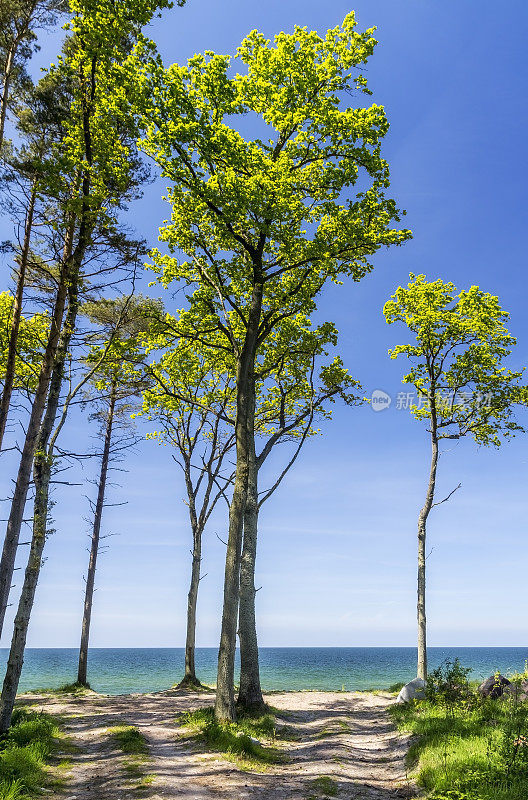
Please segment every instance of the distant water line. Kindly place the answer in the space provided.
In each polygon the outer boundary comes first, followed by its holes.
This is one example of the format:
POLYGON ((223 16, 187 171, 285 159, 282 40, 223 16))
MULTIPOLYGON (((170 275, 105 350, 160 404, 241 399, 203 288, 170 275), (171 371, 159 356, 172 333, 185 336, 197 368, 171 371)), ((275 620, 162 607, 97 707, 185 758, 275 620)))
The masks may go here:
MULTIPOLYGON (((260 648, 261 679, 264 690, 363 690, 371 688, 387 688, 394 683, 411 680, 416 674, 416 648, 260 648)), ((99 692, 112 695, 158 691, 168 689, 183 677, 184 648, 90 649, 88 678, 92 688, 99 692)), ((57 688, 75 680, 78 654, 76 649, 30 649, 26 653, 20 686, 20 692, 44 688, 57 688)), ((498 670, 504 673, 523 669, 528 655, 528 648, 453 648, 429 648, 430 670, 434 668, 446 659, 458 657, 463 665, 471 668, 473 679, 483 679, 498 670)), ((204 683, 214 684, 216 680, 217 649, 213 648, 198 648, 196 652, 197 673, 204 683)), ((6 665, 8 650, 3 647, 0 651, 1 667, 6 665)))

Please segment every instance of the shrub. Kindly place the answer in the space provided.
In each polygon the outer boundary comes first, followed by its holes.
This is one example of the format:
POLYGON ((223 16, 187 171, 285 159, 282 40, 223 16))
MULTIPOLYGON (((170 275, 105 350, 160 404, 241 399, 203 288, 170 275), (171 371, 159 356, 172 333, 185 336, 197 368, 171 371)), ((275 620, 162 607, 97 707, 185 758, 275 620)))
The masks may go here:
POLYGON ((457 705, 467 701, 472 694, 468 679, 471 669, 462 667, 458 658, 453 661, 447 660, 428 675, 425 691, 426 698, 431 704, 441 706, 448 710, 454 709, 457 705))

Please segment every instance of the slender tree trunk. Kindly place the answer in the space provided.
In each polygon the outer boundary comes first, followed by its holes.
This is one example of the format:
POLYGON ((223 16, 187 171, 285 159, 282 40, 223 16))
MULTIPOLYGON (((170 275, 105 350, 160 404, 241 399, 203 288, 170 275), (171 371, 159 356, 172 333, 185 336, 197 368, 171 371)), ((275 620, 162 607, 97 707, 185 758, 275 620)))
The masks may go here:
POLYGON ((2 446, 11 399, 15 373, 17 341, 20 325, 25 278, 30 247, 30 243, 37 192, 37 181, 34 180, 31 189, 25 224, 24 238, 20 260, 16 291, 14 299, 6 365, 6 372, 2 396, 0 402, 0 451, 2 446))
POLYGON ((188 595, 187 614, 186 648, 185 651, 185 674, 180 686, 197 686, 201 684, 196 675, 195 656, 196 625, 197 603, 200 578, 201 560, 202 531, 197 522, 193 528, 193 544, 191 578, 188 595))
POLYGON ((14 626, 10 652, 0 702, 0 735, 6 732, 9 728, 22 668, 27 634, 42 562, 42 556, 45 544, 49 504, 49 487, 53 458, 53 444, 49 448, 49 442, 57 414, 67 355, 75 327, 78 309, 78 272, 71 278, 68 289, 68 310, 56 353, 56 357, 51 378, 46 409, 36 444, 33 468, 33 477, 35 488, 35 495, 33 519, 33 532, 29 557, 14 626))
MULTIPOLYGON (((44 408, 52 370, 56 359, 66 296, 76 297, 80 272, 92 231, 93 221, 88 220, 93 211, 89 206, 91 187, 91 175, 89 169, 84 169, 81 178, 82 210, 80 214, 78 238, 76 246, 73 251, 73 240, 76 220, 74 216, 67 231, 61 273, 51 325, 50 332, 28 426, 17 477, 0 565, 0 636, 2 632, 11 584, 20 533, 31 473, 31 466, 35 452, 35 447, 44 408)), ((93 162, 90 122, 90 109, 83 95, 83 132, 85 157, 89 167, 93 162)), ((96 85, 92 79, 91 98, 92 103, 96 85)), ((92 59, 92 72, 96 60, 92 59)), ((50 401, 48 397, 48 412, 50 407, 50 401)))
POLYGON ((240 643, 240 658, 241 662, 240 685, 237 705, 246 710, 254 712, 262 712, 265 708, 260 682, 258 646, 255 611, 255 571, 257 547, 258 519, 258 475, 254 448, 251 454, 246 507, 244 517, 244 528, 240 575, 239 635, 240 643))
POLYGON ((0 101, 0 152, 2 148, 4 137, 5 125, 7 114, 7 109, 9 98, 9 93, 15 55, 18 44, 18 41, 15 41, 10 48, 7 55, 4 73, 4 79, 2 91, 2 95, 0 101))
POLYGON ((99 546, 102 515, 104 504, 106 484, 110 452, 116 397, 116 388, 114 384, 111 391, 107 418, 104 445, 98 487, 98 492, 94 516, 94 521, 91 542, 89 565, 86 582, 86 586, 79 657, 77 682, 83 686, 88 686, 87 677, 87 669, 89 638, 96 568, 99 546))
POLYGON ((59 341, 71 270, 72 250, 74 227, 73 222, 67 231, 63 257, 63 265, 50 325, 50 330, 43 358, 37 387, 33 401, 30 417, 27 428, 11 505, 0 563, 0 636, 2 631, 12 580, 14 567, 31 474, 31 469, 43 413, 59 341))
POLYGON ((23 587, 14 624, 14 628, 8 662, 0 702, 0 735, 5 734, 9 729, 23 663, 28 626, 39 576, 46 536, 50 467, 49 458, 45 455, 35 461, 34 473, 35 491, 33 534, 23 587))
POLYGON ((425 503, 419 514, 418 527, 418 570, 417 611, 418 633, 418 654, 417 677, 427 680, 427 638, 426 615, 426 529, 427 521, 434 499, 438 458, 438 441, 435 422, 433 422, 431 439, 432 449, 430 473, 425 503))
POLYGON ((253 291, 244 346, 237 365, 237 411, 235 428, 236 442, 236 466, 232 500, 229 512, 229 527, 226 557, 222 622, 218 661, 217 686, 215 708, 215 716, 218 721, 234 721, 236 717, 234 690, 234 672, 239 601, 240 574, 243 522, 246 505, 251 452, 254 448, 255 384, 254 365, 262 304, 263 284, 256 284, 253 291))

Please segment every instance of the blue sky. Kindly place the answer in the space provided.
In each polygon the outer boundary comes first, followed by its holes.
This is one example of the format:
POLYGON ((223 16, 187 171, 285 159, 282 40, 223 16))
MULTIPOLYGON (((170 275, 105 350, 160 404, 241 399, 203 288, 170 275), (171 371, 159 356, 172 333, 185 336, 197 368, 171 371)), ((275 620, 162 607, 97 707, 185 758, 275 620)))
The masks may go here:
MULTIPOLYGON (((381 309, 386 299, 411 271, 452 280, 462 288, 473 283, 500 296, 519 341, 514 364, 527 364, 528 338, 525 283, 527 68, 525 54, 526 4, 512 0, 502 5, 464 0, 362 0, 354 5, 361 28, 377 25, 378 48, 367 70, 374 101, 385 105, 392 126, 383 149, 391 167, 393 195, 404 209, 415 238, 402 248, 377 255, 374 272, 359 284, 328 289, 320 300, 320 317, 334 320, 340 332, 340 352, 351 373, 363 382, 367 394, 379 388, 396 397, 405 364, 388 360, 387 349, 402 340, 403 330, 385 324, 381 309)), ((416 519, 425 488, 430 446, 424 428, 394 404, 384 412, 336 407, 333 421, 324 427, 323 436, 308 443, 295 468, 262 513, 257 582, 260 643, 265 646, 321 646, 414 645, 415 636, 416 519)), ((429 528, 428 613, 430 645, 526 645, 528 630, 525 595, 527 561, 526 500, 528 442, 521 437, 497 451, 480 449, 466 442, 448 448, 439 466, 439 496, 463 483, 452 500, 434 511, 429 528)), ((93 621, 92 646, 183 646, 190 540, 181 478, 166 449, 143 441, 108 499, 129 504, 105 511, 104 530, 115 534, 100 562, 93 621)), ((151 29, 167 64, 206 49, 233 54, 240 40, 254 27, 270 36, 299 24, 322 31, 340 22, 351 7, 335 0, 322 3, 272 0, 259 6, 236 0, 188 0, 186 7, 166 13, 151 29)), ((86 487, 57 490, 54 512, 56 533, 50 539, 29 638, 31 646, 74 646, 78 643, 88 539, 86 487)), ((219 508, 205 536, 197 644, 211 647, 218 642, 225 549, 215 534, 224 535, 226 511, 219 508)), ((153 243, 167 210, 160 198, 164 185, 157 182, 131 211, 131 222, 153 243)), ((74 415, 64 441, 88 442, 94 431, 85 420, 74 415)), ((58 37, 49 37, 34 65, 52 60, 58 37)), ((93 477, 94 464, 84 467, 84 478, 93 477)), ((1 493, 7 495, 9 475, 4 478, 1 493)))

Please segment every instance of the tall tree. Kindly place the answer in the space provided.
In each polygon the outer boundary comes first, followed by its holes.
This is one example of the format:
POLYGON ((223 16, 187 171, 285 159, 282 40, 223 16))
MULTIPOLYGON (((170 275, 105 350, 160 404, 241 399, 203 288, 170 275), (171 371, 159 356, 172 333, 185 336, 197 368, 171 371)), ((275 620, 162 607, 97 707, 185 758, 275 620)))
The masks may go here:
POLYGON ((0 403, 0 450, 3 442, 15 379, 15 367, 19 333, 22 315, 26 274, 31 274, 35 256, 31 246, 35 224, 46 224, 46 184, 49 191, 49 182, 42 179, 43 173, 50 172, 46 165, 49 150, 63 140, 63 126, 69 106, 66 87, 49 75, 34 88, 24 104, 18 104, 16 118, 16 129, 23 143, 6 161, 6 168, 3 174, 6 197, 3 204, 10 215, 16 221, 15 228, 22 227, 22 236, 18 235, 18 246, 12 246, 15 256, 15 279, 16 285, 6 350, 4 381, 0 403), (42 198, 40 186, 45 190, 42 198))
MULTIPOLYGON (((417 676, 423 680, 427 678, 426 570, 426 531, 429 514, 435 505, 437 470, 442 441, 470 437, 479 445, 500 447, 502 439, 524 430, 513 416, 515 404, 527 402, 528 391, 521 383, 522 371, 509 370, 504 363, 517 341, 508 331, 505 324, 509 315, 502 310, 498 298, 482 291, 476 285, 457 293, 454 284, 440 279, 428 282, 424 275, 411 275, 408 287, 399 287, 383 308, 387 323, 403 322, 414 337, 413 343, 397 346, 389 351, 390 358, 405 355, 411 363, 410 372, 403 377, 403 383, 413 386, 417 394, 416 402, 411 404, 411 411, 417 420, 425 422, 431 443, 431 460, 425 501, 418 518, 418 579, 417 586, 418 653, 417 676)), ((454 490, 440 504, 453 494, 454 490)))
POLYGON ((235 447, 234 424, 234 379, 224 360, 217 355, 213 360, 204 358, 192 348, 186 340, 180 340, 164 354, 160 360, 147 366, 146 371, 151 385, 144 394, 142 414, 155 423, 158 429, 147 436, 163 444, 168 443, 178 452, 173 458, 183 472, 192 538, 192 553, 191 573, 187 603, 185 670, 180 686, 193 687, 200 686, 195 659, 197 608, 202 559, 202 543, 205 527, 218 502, 227 496, 227 491, 232 479, 232 465, 226 460, 235 447))
POLYGON ((307 319, 303 325, 299 317, 293 326, 288 319, 277 330, 278 335, 259 365, 258 374, 263 382, 257 394, 256 415, 257 452, 250 464, 246 507, 245 511, 240 572, 239 638, 240 642, 240 678, 237 706, 247 711, 262 712, 265 708, 260 679, 255 600, 256 596, 255 581, 259 515, 261 507, 276 491, 296 461, 307 439, 319 432, 316 424, 331 417, 331 405, 339 395, 349 406, 361 403, 360 385, 350 377, 338 357, 326 364, 321 363, 328 355, 328 345, 337 345, 337 333, 333 325, 326 323, 312 330, 307 319), (269 488, 259 491, 259 474, 273 450, 280 444, 289 444, 289 456, 285 463, 267 476, 271 483, 269 488))
POLYGON ((389 126, 382 106, 349 107, 349 98, 355 92, 369 92, 360 69, 374 50, 373 30, 358 33, 353 13, 323 38, 300 27, 291 34, 279 33, 273 44, 256 31, 249 34, 236 53, 246 72, 230 77, 230 57, 210 54, 194 56, 186 66, 173 65, 165 70, 158 59, 136 70, 136 88, 142 102, 146 135, 142 146, 174 184, 168 194, 172 207, 172 221, 161 230, 161 238, 173 251, 182 250, 189 260, 154 252, 155 268, 163 285, 177 280, 192 288, 189 310, 179 317, 179 334, 207 349, 212 331, 223 339, 221 346, 233 356, 236 378, 236 470, 230 511, 215 713, 218 720, 235 719, 234 672, 243 520, 246 506, 250 465, 255 456, 256 367, 260 350, 282 320, 312 314, 317 296, 328 281, 338 282, 344 275, 359 281, 371 268, 369 258, 383 246, 403 243, 411 233, 389 227, 400 218, 395 202, 383 193, 389 182, 389 170, 379 148, 389 126), (246 140, 236 128, 244 116, 271 138, 246 140))
POLYGON ((139 297, 86 303, 83 308, 83 313, 99 326, 104 338, 111 339, 111 347, 104 354, 105 344, 92 347, 86 363, 101 363, 91 380, 97 395, 98 408, 92 415, 101 425, 103 440, 96 501, 92 504, 93 518, 89 560, 86 581, 77 678, 77 683, 82 686, 88 686, 87 674, 89 641, 96 573, 101 537, 101 526, 105 501, 108 471, 112 461, 117 458, 121 459, 125 450, 137 444, 138 438, 130 433, 130 416, 146 386, 141 374, 129 367, 130 361, 138 355, 139 340, 148 329, 151 320, 159 315, 160 308, 158 302, 139 297))
POLYGON ((32 543, 16 618, 8 664, 0 704, 0 733, 9 728, 15 695, 19 680, 28 626, 40 569, 40 563, 45 541, 48 510, 49 480, 55 442, 65 418, 65 412, 53 432, 64 374, 65 359, 74 332, 80 300, 80 288, 89 278, 89 272, 83 270, 85 255, 102 240, 109 242, 111 250, 123 246, 123 236, 119 234, 118 223, 119 211, 130 198, 137 195, 137 186, 144 176, 134 145, 135 131, 127 104, 123 100, 128 74, 121 69, 135 43, 141 38, 141 29, 164 2, 118 2, 94 0, 72 0, 73 18, 69 24, 71 32, 55 70, 65 73, 72 81, 72 99, 65 137, 60 153, 55 153, 64 174, 77 176, 75 184, 76 190, 66 206, 70 219, 51 326, 55 340, 48 343, 41 373, 46 377, 33 405, 16 484, 0 567, 0 616, 3 623, 12 576, 33 458, 33 476, 35 484, 35 500, 32 543), (63 326, 61 322, 67 300, 68 311, 63 326))
POLYGON ((3 145, 8 109, 14 98, 19 98, 21 92, 30 87, 31 83, 26 70, 26 65, 37 46, 37 30, 55 25, 60 13, 67 11, 67 0, 3 0, 0 9, 0 153, 3 145))

